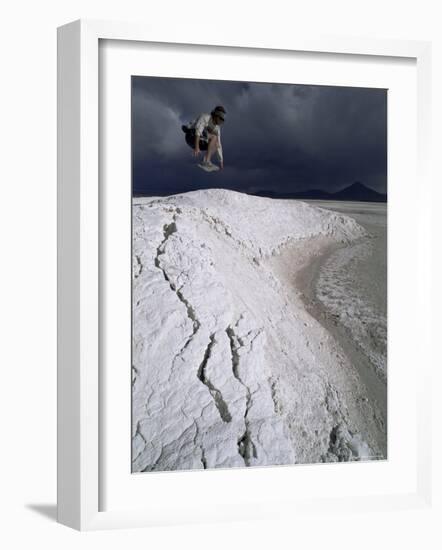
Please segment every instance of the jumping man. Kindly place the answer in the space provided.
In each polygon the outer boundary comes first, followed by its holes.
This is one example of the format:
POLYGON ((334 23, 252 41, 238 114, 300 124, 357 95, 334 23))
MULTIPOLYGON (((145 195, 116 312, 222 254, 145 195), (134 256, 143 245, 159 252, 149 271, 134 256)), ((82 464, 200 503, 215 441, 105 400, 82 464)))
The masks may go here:
POLYGON ((216 106, 209 114, 204 112, 186 126, 181 126, 185 134, 186 143, 193 149, 193 155, 197 158, 201 151, 207 151, 200 166, 210 172, 219 168, 211 162, 212 154, 216 151, 218 156, 220 169, 224 168, 220 126, 224 123, 226 111, 223 106, 216 106))

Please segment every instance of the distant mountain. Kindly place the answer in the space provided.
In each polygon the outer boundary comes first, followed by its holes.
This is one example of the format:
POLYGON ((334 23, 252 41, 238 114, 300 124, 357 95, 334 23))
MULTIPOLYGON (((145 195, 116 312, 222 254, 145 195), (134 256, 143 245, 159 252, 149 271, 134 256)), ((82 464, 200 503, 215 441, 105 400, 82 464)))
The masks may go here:
POLYGON ((255 193, 255 195, 273 198, 277 198, 315 200, 331 200, 354 201, 377 202, 387 202, 387 194, 379 193, 359 182, 355 182, 355 183, 339 191, 332 193, 319 189, 313 189, 305 191, 286 193, 279 193, 273 190, 262 190, 255 193))
POLYGON ((387 202, 387 194, 382 194, 377 192, 372 189, 365 186, 359 182, 355 182, 355 183, 333 194, 333 200, 353 200, 358 201, 381 202, 387 202))

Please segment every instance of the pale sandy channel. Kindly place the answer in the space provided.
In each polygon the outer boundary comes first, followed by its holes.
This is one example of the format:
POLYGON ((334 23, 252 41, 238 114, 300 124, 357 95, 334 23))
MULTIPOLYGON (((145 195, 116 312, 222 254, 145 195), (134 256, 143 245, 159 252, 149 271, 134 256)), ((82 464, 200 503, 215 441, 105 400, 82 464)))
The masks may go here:
MULTIPOLYGON (((348 320, 346 327, 340 320, 335 307, 330 307, 318 298, 318 282, 321 276, 327 276, 326 267, 338 259, 340 253, 355 254, 349 266, 350 272, 346 271, 346 281, 334 280, 333 284, 339 291, 339 284, 343 284, 342 293, 348 296, 349 303, 356 296, 368 303, 377 316, 386 323, 387 307, 387 213, 385 204, 311 201, 313 205, 351 216, 368 232, 367 237, 341 245, 326 238, 312 239, 306 246, 302 244, 286 248, 279 258, 272 260, 273 268, 277 270, 279 277, 286 280, 301 297, 307 310, 332 336, 358 374, 361 383, 365 388, 366 398, 381 417, 385 426, 385 432, 377 437, 380 447, 386 451, 387 443, 387 378, 379 375, 367 349, 376 342, 371 341, 364 347, 355 335, 348 320), (348 288, 349 280, 352 288, 348 288), (365 251, 358 256, 359 251, 365 251)), ((386 351, 382 358, 386 365, 386 351)), ((342 307, 349 307, 344 302, 342 307)))
MULTIPOLYGON (((387 205, 383 203, 332 202, 310 201, 313 205, 351 216, 368 232, 368 237, 361 240, 363 245, 368 244, 364 254, 355 258, 351 265, 352 271, 347 279, 352 282, 353 293, 369 303, 383 322, 387 316, 387 205)), ((305 301, 309 311, 337 340, 359 373, 361 380, 367 388, 367 397, 376 402, 382 415, 387 419, 387 380, 378 375, 370 359, 355 339, 351 330, 336 320, 336 312, 332 311, 318 299, 318 281, 326 263, 333 259, 342 247, 335 245, 326 246, 322 253, 313 258, 310 264, 297 274, 297 283, 305 295, 305 301)), ((355 249, 362 243, 353 242, 344 246, 355 249)), ((386 349, 383 358, 386 364, 386 349)))

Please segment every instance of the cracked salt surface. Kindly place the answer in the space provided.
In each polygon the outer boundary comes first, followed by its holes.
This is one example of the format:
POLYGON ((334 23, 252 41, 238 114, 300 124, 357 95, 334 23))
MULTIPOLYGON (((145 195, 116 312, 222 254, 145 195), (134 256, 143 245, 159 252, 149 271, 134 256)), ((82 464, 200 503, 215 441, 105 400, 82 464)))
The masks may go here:
MULTIPOLYGON (((285 201, 253 197, 231 191, 213 189, 160 198, 139 198, 133 200, 133 277, 132 472, 255 466, 362 459, 385 454, 385 429, 375 404, 368 399, 357 373, 330 334, 307 312, 296 288, 287 283, 276 263, 289 249, 299 251, 299 258, 308 256, 313 242, 350 242, 363 236, 365 230, 348 216, 323 210, 299 201, 285 201)), ((289 266, 294 273, 301 263, 289 266)))

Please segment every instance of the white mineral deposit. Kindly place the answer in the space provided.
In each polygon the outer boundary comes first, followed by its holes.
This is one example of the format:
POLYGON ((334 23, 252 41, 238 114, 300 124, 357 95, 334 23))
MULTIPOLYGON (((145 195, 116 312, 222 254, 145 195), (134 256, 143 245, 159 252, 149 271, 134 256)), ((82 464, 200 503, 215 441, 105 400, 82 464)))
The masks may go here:
POLYGON ((379 211, 339 212, 339 205, 318 205, 300 201, 262 198, 226 190, 209 189, 165 197, 133 198, 133 318, 132 471, 136 472, 277 465, 386 458, 386 317, 384 289, 365 284, 378 268, 378 279, 383 277, 386 261, 378 254, 385 214, 379 211))

